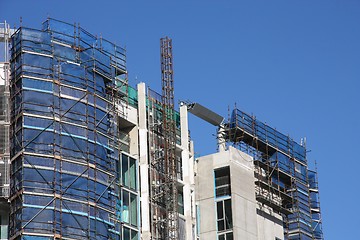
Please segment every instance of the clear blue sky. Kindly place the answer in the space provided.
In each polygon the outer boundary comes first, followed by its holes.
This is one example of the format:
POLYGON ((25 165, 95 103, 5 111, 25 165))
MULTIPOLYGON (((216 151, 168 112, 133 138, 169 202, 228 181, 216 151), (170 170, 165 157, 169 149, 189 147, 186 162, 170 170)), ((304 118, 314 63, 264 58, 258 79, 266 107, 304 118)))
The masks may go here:
MULTIPOLYGON (((359 149, 360 123, 359 119, 360 85, 360 0, 298 0, 200 1, 21 1, 0 0, 0 21, 6 20, 12 24, 19 26, 20 15, 24 26, 39 28, 47 16, 79 24, 93 34, 98 34, 127 48, 130 84, 144 81, 160 92, 159 38, 168 35, 173 39, 175 72, 175 94, 177 99, 197 101, 227 118, 228 107, 233 108, 235 102, 241 110, 254 114, 261 120, 299 141, 301 137, 307 137, 308 161, 318 160, 321 202, 325 239, 330 240, 357 239, 359 223, 360 155, 356 154, 359 149)), ((213 152, 216 148, 214 127, 191 116, 190 122, 191 136, 196 142, 196 153, 201 154, 213 152)))

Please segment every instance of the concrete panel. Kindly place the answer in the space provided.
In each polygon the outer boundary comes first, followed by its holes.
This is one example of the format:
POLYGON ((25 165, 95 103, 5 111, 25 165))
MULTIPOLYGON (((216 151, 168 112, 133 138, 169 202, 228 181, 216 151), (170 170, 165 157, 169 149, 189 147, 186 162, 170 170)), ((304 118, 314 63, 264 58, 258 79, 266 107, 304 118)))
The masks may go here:
POLYGON ((138 117, 138 110, 135 108, 131 106, 127 106, 127 113, 126 113, 127 115, 125 116, 126 120, 133 124, 133 125, 137 125, 138 117))
POLYGON ((235 148, 230 146, 228 152, 229 150, 229 159, 232 161, 237 163, 246 169, 253 170, 254 168, 253 159, 254 158, 249 155, 235 148))
POLYGON ((139 154, 140 172, 140 176, 141 202, 141 231, 142 239, 147 240, 151 239, 150 226, 150 202, 149 183, 148 146, 148 142, 146 120, 146 107, 145 84, 140 82, 137 86, 138 90, 138 114, 139 118, 138 143, 139 154))
POLYGON ((139 126, 140 128, 145 129, 146 127, 146 90, 145 83, 140 83, 137 85, 138 95, 138 106, 139 112, 138 116, 139 126))
MULTIPOLYGON (((202 233, 201 238, 199 239, 204 240, 215 240, 217 239, 217 235, 216 232, 209 232, 207 233, 202 233)), ((234 239, 236 239, 235 237, 234 239)))
MULTIPOLYGON (((214 199, 208 199, 200 202, 199 206, 200 208, 200 214, 201 218, 200 225, 200 234, 210 232, 215 232, 216 234, 216 221, 215 204, 214 199)), ((204 238, 202 239, 206 239, 208 238, 204 238)))
POLYGON ((255 185, 254 172, 253 170, 245 169, 241 166, 233 162, 230 164, 231 184, 231 188, 232 194, 237 194, 250 201, 255 203, 256 202, 255 195, 255 185))
POLYGON ((230 158, 230 152, 228 151, 223 151, 225 152, 220 152, 210 155, 212 157, 213 163, 213 169, 221 168, 222 167, 229 166, 230 158))
POLYGON ((197 201, 210 198, 213 199, 214 197, 214 188, 213 171, 212 160, 211 156, 209 156, 198 161, 198 165, 197 166, 198 170, 196 178, 197 191, 196 193, 197 197, 197 201))
POLYGON ((284 239, 283 233, 282 220, 281 216, 267 209, 263 210, 263 214, 259 214, 259 207, 255 197, 255 183, 253 158, 247 154, 242 152, 235 148, 230 147, 227 151, 220 152, 205 156, 198 159, 197 168, 196 184, 197 190, 197 201, 200 207, 200 233, 201 239, 216 239, 216 217, 214 187, 214 169, 220 168, 226 166, 230 166, 231 192, 233 220, 234 239, 259 240, 273 240, 276 236, 280 239, 284 239))
POLYGON ((259 240, 275 239, 275 237, 279 238, 280 239, 284 239, 283 228, 283 221, 281 216, 280 215, 267 210, 263 211, 258 209, 257 212, 258 237, 259 240))
POLYGON ((258 231, 257 226, 257 220, 256 207, 257 207, 256 203, 250 201, 236 194, 232 195, 232 199, 233 217, 234 227, 241 229, 243 231, 247 232, 252 235, 257 236, 258 231))
POLYGON ((139 138, 138 129, 135 127, 134 127, 129 131, 130 143, 130 149, 129 153, 134 156, 138 156, 139 152, 139 141, 138 136, 139 138))
MULTIPOLYGON (((240 228, 235 227, 233 230, 234 234, 234 240, 258 240, 258 239, 257 235, 253 235, 253 234, 244 230, 240 228)), ((268 240, 272 240, 274 239, 270 239, 268 240)))

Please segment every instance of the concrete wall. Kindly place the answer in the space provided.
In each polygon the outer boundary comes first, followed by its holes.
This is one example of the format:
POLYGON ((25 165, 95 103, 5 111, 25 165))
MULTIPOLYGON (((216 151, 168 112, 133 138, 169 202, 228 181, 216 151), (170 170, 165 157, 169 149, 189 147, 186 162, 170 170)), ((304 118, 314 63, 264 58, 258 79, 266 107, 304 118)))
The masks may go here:
POLYGON ((255 194, 253 158, 246 154, 234 148, 230 147, 228 151, 229 153, 229 161, 231 178, 232 204, 233 213, 234 231, 234 239, 245 239, 252 240, 258 239, 258 235, 257 216, 256 212, 257 202, 255 198, 255 194))
POLYGON ((185 228, 185 240, 193 239, 192 232, 193 226, 195 226, 196 217, 194 213, 195 201, 193 194, 195 185, 194 176, 194 171, 193 167, 194 163, 193 154, 190 148, 189 139, 188 116, 187 107, 188 106, 184 105, 180 107, 180 116, 181 138, 181 147, 180 145, 182 162, 183 182, 184 186, 183 187, 184 212, 185 228))
MULTIPOLYGON (((231 159, 235 157, 237 159, 236 153, 234 154, 233 150, 228 150, 205 156, 198 158, 197 162, 196 185, 196 200, 199 206, 200 212, 200 227, 199 231, 200 235, 200 239, 217 239, 216 213, 214 185, 214 169, 221 168, 221 167, 230 166, 230 174, 232 175, 237 174, 236 171, 233 173, 231 159)), ((236 206, 234 210, 234 200, 238 198, 234 194, 235 199, 232 199, 233 217, 234 229, 234 233, 236 233, 235 228, 240 227, 236 225, 238 217, 234 215, 236 208, 236 206)), ((232 180, 231 176, 231 184, 240 185, 232 180)), ((231 189, 233 190, 233 186, 231 189)))
MULTIPOLYGON (((197 163, 196 170, 197 168, 196 179, 196 200, 198 204, 200 213, 199 212, 200 219, 198 219, 199 229, 199 234, 201 239, 216 239, 217 234, 216 233, 217 229, 216 224, 216 215, 214 197, 214 176, 213 174, 214 164, 216 156, 212 155, 207 155, 197 159, 197 163)), ((223 158, 219 158, 219 162, 225 159, 223 158)), ((223 165, 226 166, 226 160, 223 165)))
POLYGON ((217 239, 216 212, 214 185, 214 169, 229 166, 230 170, 231 193, 233 218, 233 232, 235 240, 273 240, 277 237, 283 239, 282 217, 267 207, 262 205, 256 201, 255 194, 255 184, 253 158, 247 154, 240 151, 230 146, 228 150, 201 157, 197 159, 196 174, 196 201, 200 208, 200 239, 217 239))
POLYGON ((148 140, 147 133, 148 135, 147 125, 146 114, 146 88, 144 83, 139 83, 137 87, 138 87, 138 117, 139 151, 139 160, 140 178, 141 200, 140 204, 141 208, 141 239, 146 240, 151 239, 150 226, 150 201, 149 177, 148 140))
POLYGON ((284 239, 283 225, 283 221, 282 216, 278 214, 273 212, 272 209, 266 206, 259 206, 257 210, 258 233, 258 239, 261 240, 275 239, 275 237, 282 240, 284 239))

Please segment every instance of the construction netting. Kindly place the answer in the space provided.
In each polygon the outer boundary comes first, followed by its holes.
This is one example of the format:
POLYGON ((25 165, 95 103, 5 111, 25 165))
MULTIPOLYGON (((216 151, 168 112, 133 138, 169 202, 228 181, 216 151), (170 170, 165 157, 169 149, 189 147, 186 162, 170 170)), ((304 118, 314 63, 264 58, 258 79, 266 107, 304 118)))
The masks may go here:
POLYGON ((10 162, 9 141, 9 124, 10 126, 9 117, 8 107, 9 101, 8 103, 9 95, 8 88, 5 84, 0 86, 0 197, 8 198, 9 194, 9 177, 10 167, 9 160, 10 162))
POLYGON ((286 239, 322 239, 321 219, 316 178, 316 172, 308 169, 305 146, 299 144, 287 136, 250 115, 238 109, 234 109, 227 124, 228 128, 228 133, 227 137, 229 141, 241 147, 245 146, 245 150, 254 156, 254 161, 260 161, 263 165, 259 163, 255 165, 262 167, 261 174, 256 175, 259 179, 259 183, 263 180, 268 184, 259 184, 257 194, 262 196, 266 192, 267 203, 274 207, 273 200, 268 197, 270 192, 278 192, 285 199, 292 199, 284 204, 284 199, 280 206, 289 210, 285 215, 284 234, 286 239), (262 179, 265 173, 268 179, 262 179))
POLYGON ((289 137, 285 135, 273 128, 258 120, 252 116, 238 109, 234 109, 232 113, 230 121, 230 127, 234 127, 237 126, 244 129, 249 133, 257 137, 262 141, 286 153, 300 161, 305 161, 306 156, 306 152, 304 147, 300 145, 289 137))
POLYGON ((12 133, 11 146, 12 169, 11 174, 11 198, 10 237, 17 239, 138 239, 139 221, 137 171, 137 160, 125 153, 119 138, 126 139, 120 131, 117 118, 123 116, 118 105, 127 104, 127 76, 125 64, 126 59, 124 49, 102 38, 96 37, 78 26, 51 19, 44 21, 42 30, 20 27, 12 37, 11 64, 11 84, 12 116, 11 129, 12 133))

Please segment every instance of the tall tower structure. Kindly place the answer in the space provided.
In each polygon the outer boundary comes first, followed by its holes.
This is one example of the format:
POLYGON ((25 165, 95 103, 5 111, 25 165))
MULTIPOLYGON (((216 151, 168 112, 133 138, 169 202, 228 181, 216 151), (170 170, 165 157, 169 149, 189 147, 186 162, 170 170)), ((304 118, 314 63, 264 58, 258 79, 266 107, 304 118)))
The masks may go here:
POLYGON ((152 225, 152 239, 178 239, 178 189, 177 184, 179 169, 181 163, 177 164, 176 157, 176 142, 177 140, 175 119, 176 115, 174 108, 174 87, 173 70, 172 47, 172 40, 167 37, 160 39, 160 53, 161 67, 162 93, 161 95, 149 89, 148 93, 149 103, 148 117, 150 132, 149 138, 150 148, 150 157, 151 215, 154 217, 151 219, 152 225))
POLYGON ((176 185, 177 181, 175 153, 176 143, 176 129, 174 117, 175 116, 174 105, 174 89, 173 66, 172 41, 170 38, 166 37, 160 39, 161 45, 161 65, 162 87, 163 122, 164 144, 164 155, 166 183, 165 191, 166 189, 166 226, 167 235, 166 239, 173 240, 178 239, 178 228, 177 194, 177 187, 176 185))

